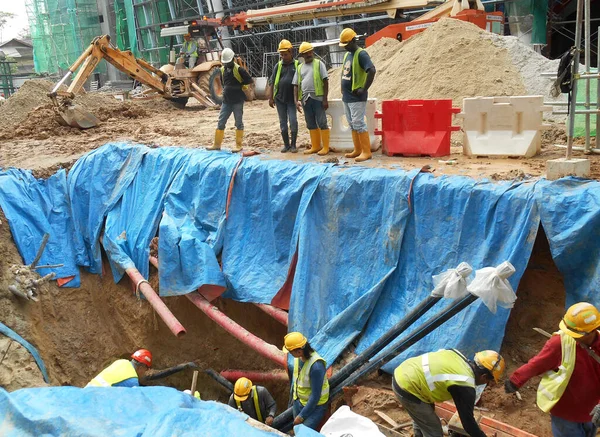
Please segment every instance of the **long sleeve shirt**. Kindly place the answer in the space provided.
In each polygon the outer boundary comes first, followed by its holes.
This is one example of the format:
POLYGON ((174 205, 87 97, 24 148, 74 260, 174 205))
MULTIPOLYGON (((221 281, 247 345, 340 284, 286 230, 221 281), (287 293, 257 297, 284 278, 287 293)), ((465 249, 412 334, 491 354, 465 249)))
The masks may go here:
MULTIPOLYGON (((263 422, 268 416, 275 417, 277 408, 276 403, 272 396, 266 388, 261 386, 256 386, 259 403, 259 407, 261 411, 263 422)), ((255 409, 253 396, 251 392, 249 398, 240 403, 242 409, 244 413, 256 420, 258 420, 258 416, 255 409)), ((232 393, 227 404, 231 407, 237 409, 237 404, 232 393)))
POLYGON ((224 72, 222 73, 223 93, 223 102, 229 104, 235 104, 244 102, 246 98, 245 94, 242 88, 245 85, 253 84, 253 80, 248 72, 240 66, 238 70, 243 82, 241 84, 234 75, 234 69, 229 67, 224 67, 224 72))
MULTIPOLYGON (((311 415, 317 406, 322 393, 323 382, 326 375, 326 371, 325 364, 321 361, 316 361, 310 369, 309 375, 311 387, 311 393, 307 403, 300 412, 299 416, 305 419, 311 415)), ((300 364, 304 364, 302 360, 300 364)))
MULTIPOLYGON (((582 423, 591 421, 590 411, 600 402, 600 364, 592 358, 584 348, 578 345, 576 349, 576 355, 575 368, 564 393, 549 413, 554 416, 573 422, 582 423)), ((561 365, 562 359, 561 341, 560 336, 554 335, 546 343, 540 352, 527 363, 519 368, 510 376, 510 380, 516 387, 520 388, 531 378, 552 370, 554 371, 561 365)), ((600 355, 600 335, 597 335, 596 339, 590 348, 600 355)))
POLYGON ((451 395, 457 409, 462 426, 469 436, 474 437, 486 437, 485 433, 482 431, 474 417, 474 409, 476 397, 476 392, 474 388, 470 387, 455 385, 448 387, 448 391, 451 395))

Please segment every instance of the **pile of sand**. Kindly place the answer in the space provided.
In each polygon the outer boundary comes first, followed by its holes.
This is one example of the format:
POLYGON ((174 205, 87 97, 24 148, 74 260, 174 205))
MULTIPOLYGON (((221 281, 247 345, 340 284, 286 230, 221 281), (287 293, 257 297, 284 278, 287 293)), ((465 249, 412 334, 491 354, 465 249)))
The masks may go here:
MULTIPOLYGON (((430 99, 451 98, 456 105, 462 105, 462 98, 480 96, 524 95, 527 91, 518 69, 514 66, 512 57, 505 48, 500 48, 492 42, 489 33, 470 23, 452 19, 442 19, 426 30, 401 43, 393 39, 384 38, 367 49, 378 71, 375 80, 370 90, 370 96, 380 100, 389 99, 430 99)), ((340 98, 340 68, 330 74, 331 98, 340 98)))

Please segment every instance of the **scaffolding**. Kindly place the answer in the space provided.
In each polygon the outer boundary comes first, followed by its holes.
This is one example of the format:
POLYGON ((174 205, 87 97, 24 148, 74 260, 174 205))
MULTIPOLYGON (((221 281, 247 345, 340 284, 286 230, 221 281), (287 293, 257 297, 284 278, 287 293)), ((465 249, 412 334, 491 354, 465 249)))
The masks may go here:
MULTIPOLYGON (((34 54, 34 67, 37 74, 52 74, 65 72, 87 47, 93 38, 101 34, 99 15, 96 0, 26 0, 26 7, 31 31, 34 54)), ((96 70, 102 72, 106 70, 106 66, 102 64, 96 70)))

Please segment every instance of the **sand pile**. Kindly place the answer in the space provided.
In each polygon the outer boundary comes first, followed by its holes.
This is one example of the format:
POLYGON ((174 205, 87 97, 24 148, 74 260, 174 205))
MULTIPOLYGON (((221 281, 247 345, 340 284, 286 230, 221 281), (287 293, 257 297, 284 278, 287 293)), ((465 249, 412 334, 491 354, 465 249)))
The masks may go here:
MULTIPOLYGON (((377 76, 370 90, 370 96, 380 99, 416 99, 451 98, 455 104, 460 105, 464 97, 485 96, 522 95, 527 91, 518 69, 514 66, 512 57, 505 48, 500 48, 493 43, 487 32, 472 24, 452 19, 442 19, 426 30, 401 43, 391 39, 382 39, 367 49, 377 69, 377 76)), ((336 69, 330 76, 330 89, 333 98, 340 98, 340 69, 336 69)))

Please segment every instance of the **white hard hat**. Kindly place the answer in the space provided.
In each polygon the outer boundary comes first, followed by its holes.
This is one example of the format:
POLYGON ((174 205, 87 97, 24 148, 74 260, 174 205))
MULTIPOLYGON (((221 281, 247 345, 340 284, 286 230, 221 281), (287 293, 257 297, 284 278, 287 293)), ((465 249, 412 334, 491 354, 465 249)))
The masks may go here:
POLYGON ((225 64, 230 62, 233 61, 235 55, 232 49, 228 48, 225 48, 222 53, 221 56, 221 62, 225 64))
POLYGON ((191 395, 192 395, 192 394, 191 390, 187 389, 183 391, 185 392, 184 393, 191 395))

